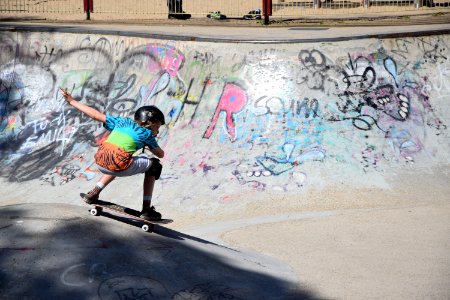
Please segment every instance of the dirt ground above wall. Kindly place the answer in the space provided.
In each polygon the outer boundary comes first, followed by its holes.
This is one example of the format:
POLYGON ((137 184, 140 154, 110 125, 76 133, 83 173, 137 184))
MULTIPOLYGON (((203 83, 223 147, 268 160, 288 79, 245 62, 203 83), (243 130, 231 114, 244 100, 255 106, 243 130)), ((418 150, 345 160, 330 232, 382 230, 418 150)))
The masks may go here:
MULTIPOLYGON (((378 26, 409 25, 432 24, 445 24, 450 23, 450 13, 448 9, 442 8, 437 11, 429 12, 417 11, 419 12, 395 13, 388 13, 368 15, 342 15, 334 16, 320 15, 297 18, 288 18, 284 19, 270 18, 269 26, 274 27, 321 26, 325 27, 360 26, 378 26)), ((119 24, 178 25, 183 26, 222 26, 255 27, 264 27, 263 20, 246 20, 233 18, 222 20, 214 20, 203 17, 196 17, 186 20, 167 19, 165 15, 144 19, 134 16, 118 19, 115 15, 99 14, 92 14, 91 20, 87 21, 85 14, 64 16, 60 15, 24 15, 9 13, 7 14, 0 14, 0 21, 11 21, 56 22, 58 23, 71 22, 86 24, 106 23, 119 24)))

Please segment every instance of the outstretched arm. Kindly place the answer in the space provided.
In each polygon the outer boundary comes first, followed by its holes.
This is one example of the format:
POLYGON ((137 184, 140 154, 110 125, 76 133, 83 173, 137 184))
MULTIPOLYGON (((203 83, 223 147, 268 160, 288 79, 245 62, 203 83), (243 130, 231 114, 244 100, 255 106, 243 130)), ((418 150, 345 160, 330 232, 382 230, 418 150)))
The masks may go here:
POLYGON ((61 88, 60 87, 60 91, 63 96, 68 103, 75 108, 87 115, 93 119, 101 122, 105 122, 106 120, 106 115, 91 107, 77 101, 73 98, 69 92, 61 88))

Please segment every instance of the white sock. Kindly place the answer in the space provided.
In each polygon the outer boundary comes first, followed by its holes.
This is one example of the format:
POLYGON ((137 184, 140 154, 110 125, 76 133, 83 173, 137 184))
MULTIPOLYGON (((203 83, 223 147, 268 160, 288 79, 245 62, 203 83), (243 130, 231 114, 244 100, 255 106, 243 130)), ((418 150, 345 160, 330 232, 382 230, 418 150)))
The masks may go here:
POLYGON ((152 195, 144 195, 143 198, 143 209, 148 208, 150 207, 151 203, 152 195))

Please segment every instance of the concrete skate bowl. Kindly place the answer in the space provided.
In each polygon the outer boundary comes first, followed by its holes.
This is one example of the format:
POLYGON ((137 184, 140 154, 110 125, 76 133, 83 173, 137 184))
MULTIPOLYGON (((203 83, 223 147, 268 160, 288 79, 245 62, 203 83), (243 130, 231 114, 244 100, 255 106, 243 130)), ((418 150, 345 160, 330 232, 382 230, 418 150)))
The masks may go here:
MULTIPOLYGON (((301 206, 319 205, 341 192, 348 193, 340 201, 370 201, 371 190, 393 190, 395 180, 403 182, 407 192, 420 192, 418 184, 427 178, 438 178, 448 182, 449 143, 448 139, 450 80, 449 35, 437 35, 378 39, 374 38, 331 42, 262 44, 183 41, 104 34, 49 32, 1 31, 0 36, 0 169, 3 203, 40 202, 79 204, 78 193, 88 191, 100 176, 92 159, 97 147, 107 134, 100 124, 84 116, 66 104, 58 92, 58 87, 68 88, 75 98, 106 113, 128 117, 140 106, 153 104, 164 110, 167 125, 160 132, 159 143, 166 153, 162 177, 155 190, 154 203, 171 214, 212 216, 221 212, 259 214, 282 213, 301 206), (264 212, 261 207, 273 207, 276 211, 264 212)), ((103 194, 111 200, 116 199, 126 205, 139 205, 141 197, 141 177, 117 179, 103 194)))

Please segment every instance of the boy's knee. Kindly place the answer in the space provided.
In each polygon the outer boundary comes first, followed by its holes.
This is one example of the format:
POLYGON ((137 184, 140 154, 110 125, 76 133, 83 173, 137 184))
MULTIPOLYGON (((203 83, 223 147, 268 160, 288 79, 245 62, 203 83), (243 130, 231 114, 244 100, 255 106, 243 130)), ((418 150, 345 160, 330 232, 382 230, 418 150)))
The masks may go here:
POLYGON ((145 176, 154 176, 157 181, 160 177, 162 170, 162 166, 159 159, 155 158, 151 158, 152 162, 152 164, 150 168, 145 172, 145 176))

